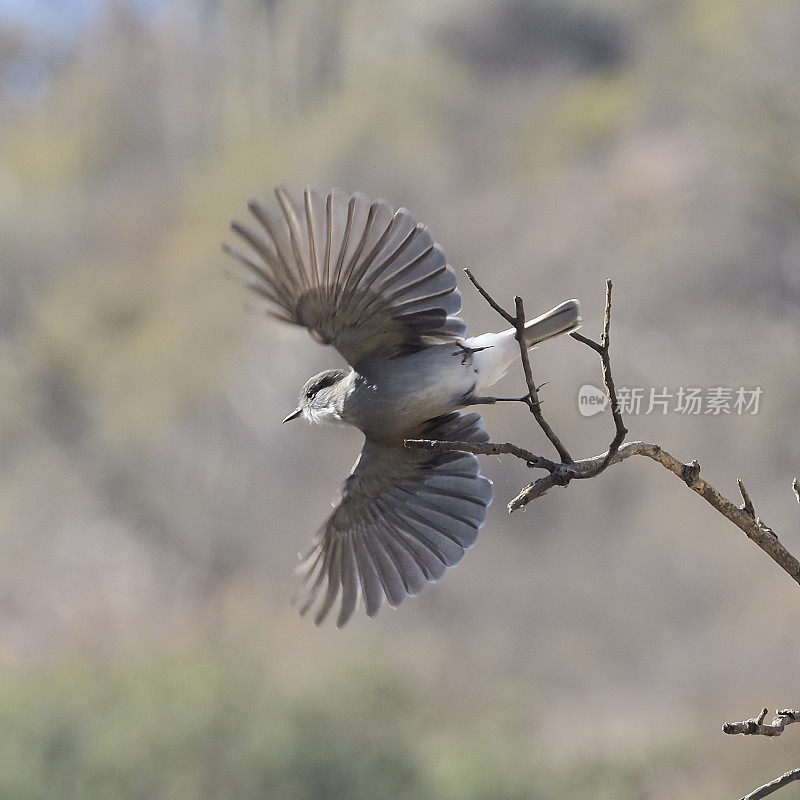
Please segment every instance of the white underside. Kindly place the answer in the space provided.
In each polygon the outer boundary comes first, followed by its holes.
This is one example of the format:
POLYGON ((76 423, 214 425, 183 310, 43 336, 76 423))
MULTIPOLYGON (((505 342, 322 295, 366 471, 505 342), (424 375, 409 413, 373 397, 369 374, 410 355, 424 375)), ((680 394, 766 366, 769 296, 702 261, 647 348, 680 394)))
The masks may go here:
POLYGON ((474 395, 481 396, 487 394, 489 388, 505 375, 509 367, 518 356, 519 350, 513 329, 509 329, 500 333, 487 333, 467 339, 465 343, 467 347, 476 351, 472 357, 475 380, 474 395))

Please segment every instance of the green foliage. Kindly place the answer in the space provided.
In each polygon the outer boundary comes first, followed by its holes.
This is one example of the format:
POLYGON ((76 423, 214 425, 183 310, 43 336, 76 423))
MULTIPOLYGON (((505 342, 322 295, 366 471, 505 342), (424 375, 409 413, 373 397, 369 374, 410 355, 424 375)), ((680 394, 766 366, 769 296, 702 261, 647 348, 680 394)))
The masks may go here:
POLYGON ((159 798, 338 798, 409 798, 421 796, 424 785, 413 743, 393 718, 397 700, 391 685, 374 681, 361 685, 358 674, 340 691, 287 692, 269 684, 258 671, 212 659, 193 658, 186 661, 154 662, 105 672, 85 666, 23 679, 6 676, 0 684, 0 746, 6 755, 0 762, 0 797, 33 798, 147 800, 159 798))
POLYGON ((379 664, 351 663, 320 675, 310 686, 290 687, 269 679, 261 668, 228 659, 195 655, 173 660, 157 660, 111 668, 80 662, 25 677, 7 672, 0 681, 0 796, 22 800, 104 800, 295 799, 408 800, 425 797, 434 800, 507 800, 571 798, 624 800, 641 796, 644 768, 602 761, 559 770, 532 754, 529 746, 500 719, 487 726, 478 720, 462 729, 432 729, 421 735, 420 713, 425 701, 398 677, 379 664))

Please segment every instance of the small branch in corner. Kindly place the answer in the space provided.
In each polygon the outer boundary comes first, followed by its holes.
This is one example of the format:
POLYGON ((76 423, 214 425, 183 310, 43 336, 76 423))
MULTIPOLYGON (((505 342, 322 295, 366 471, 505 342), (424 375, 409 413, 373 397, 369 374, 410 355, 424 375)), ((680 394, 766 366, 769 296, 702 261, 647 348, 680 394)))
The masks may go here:
POLYGON ((770 782, 759 787, 747 795, 742 797, 741 800, 761 800, 783 787, 797 780, 800 780, 800 768, 798 768, 787 772, 770 782))
POLYGON ((770 723, 764 722, 769 710, 764 707, 758 716, 740 722, 724 723, 723 728, 723 733, 734 735, 760 735, 773 737, 781 735, 787 726, 796 722, 800 722, 800 711, 789 709, 778 710, 770 723))

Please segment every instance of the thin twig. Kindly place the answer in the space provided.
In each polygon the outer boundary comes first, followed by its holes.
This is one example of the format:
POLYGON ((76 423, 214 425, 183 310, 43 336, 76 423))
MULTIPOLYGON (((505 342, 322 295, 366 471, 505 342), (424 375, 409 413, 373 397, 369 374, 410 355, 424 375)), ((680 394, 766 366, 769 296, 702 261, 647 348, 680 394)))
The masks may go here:
POLYGON ((477 290, 490 306, 510 324, 515 325, 515 317, 503 309, 479 283, 470 270, 465 268, 464 271, 468 278, 473 284, 477 290))
POLYGON ((510 512, 518 509, 544 494, 553 486, 566 486, 573 479, 586 479, 595 477, 604 471, 611 463, 628 433, 622 416, 611 369, 610 354, 610 335, 612 300, 612 281, 607 279, 603 330, 600 343, 582 334, 572 333, 572 337, 589 347, 601 356, 602 377, 611 408, 615 429, 615 433, 607 451, 600 460, 587 469, 574 473, 568 467, 575 461, 564 462, 555 470, 551 470, 549 475, 539 479, 521 491, 511 502, 508 507, 510 512))
POLYGON ((537 388, 533 378, 526 338, 526 320, 523 301, 520 296, 515 296, 515 308, 516 314, 514 321, 516 332, 515 337, 519 345, 520 355, 526 383, 528 390, 528 406, 536 421, 558 453, 563 463, 573 463, 572 457, 555 432, 543 416, 537 388))
POLYGON ((594 350, 599 354, 603 353, 602 352, 602 345, 588 337, 578 332, 573 332, 569 334, 573 338, 589 347, 594 350))
MULTIPOLYGON (((764 722, 769 710, 765 706, 758 716, 740 722, 726 723, 722 726, 725 734, 760 735, 771 737, 780 736, 788 725, 800 721, 800 711, 789 709, 776 710, 774 719, 769 723, 764 722)), ((766 797, 784 786, 800 778, 800 768, 797 768, 759 787, 740 800, 756 800, 766 797)), ((748 504, 747 498, 744 505, 748 504)), ((745 491, 742 497, 746 497, 745 491)))
POLYGON ((519 345, 520 357, 523 368, 528 393, 526 399, 527 404, 536 421, 557 452, 563 463, 572 463, 572 457, 555 432, 543 416, 536 386, 532 373, 525 333, 526 320, 523 301, 521 297, 515 295, 515 315, 511 314, 502 307, 477 280, 469 270, 465 268, 465 273, 480 294, 498 314, 515 328, 515 337, 519 345))
POLYGON ((551 470, 557 469, 558 464, 510 443, 482 443, 417 439, 405 439, 404 444, 407 448, 436 452, 467 452, 479 455, 493 455, 510 454, 526 462, 529 467, 551 470))
POLYGON ((759 787, 747 795, 742 797, 741 800, 761 800, 783 787, 797 780, 800 780, 800 768, 798 768, 787 772, 770 782, 759 787))
MULTIPOLYGON (((796 582, 800 584, 800 562, 783 545, 774 531, 761 520, 726 498, 715 488, 700 477, 700 467, 697 461, 684 463, 670 454, 659 445, 642 442, 627 442, 609 459, 609 465, 618 463, 632 456, 644 456, 656 461, 671 472, 741 530, 782 568, 796 582)), ((609 454, 605 453, 594 457, 580 460, 571 465, 558 465, 557 469, 524 489, 508 506, 510 512, 520 509, 532 500, 542 496, 548 489, 587 474, 592 474, 597 465, 604 462, 609 454)))
POLYGON ((740 477, 737 477, 737 484, 743 501, 742 510, 755 518, 755 512, 754 507, 748 493, 745 488, 743 483, 740 477))
POLYGON ((576 333, 570 334, 575 338, 588 346, 600 355, 602 368, 602 377, 611 408, 615 429, 615 434, 609 447, 605 458, 592 473, 582 476, 586 478, 594 477, 606 469, 627 435, 628 431, 624 423, 612 374, 610 359, 610 338, 612 291, 612 280, 606 279, 606 295, 603 330, 600 343, 576 333))
POLYGON ((760 735, 774 737, 781 735, 787 726, 796 722, 800 722, 800 711, 789 709, 777 710, 771 723, 764 723, 769 710, 765 706, 758 716, 740 722, 728 723, 723 724, 723 732, 727 734, 760 735))

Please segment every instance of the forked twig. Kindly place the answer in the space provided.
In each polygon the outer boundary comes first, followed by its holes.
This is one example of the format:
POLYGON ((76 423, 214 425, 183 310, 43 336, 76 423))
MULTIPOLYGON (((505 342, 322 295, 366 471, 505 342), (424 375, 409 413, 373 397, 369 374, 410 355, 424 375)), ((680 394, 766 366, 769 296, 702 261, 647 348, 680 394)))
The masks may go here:
POLYGON ((728 723, 723 724, 723 732, 727 734, 760 735, 773 737, 780 736, 788 725, 800 721, 800 711, 789 709, 777 710, 774 717, 770 723, 764 723, 769 710, 765 706, 758 716, 740 722, 728 723))
POLYGON ((526 319, 523 301, 519 295, 515 296, 515 314, 511 314, 501 307, 481 285, 469 270, 465 269, 465 273, 481 295, 486 299, 490 306, 515 328, 515 337, 519 345, 520 357, 523 368, 525 380, 528 391, 526 398, 527 404, 537 423, 556 450, 562 463, 574 463, 571 455, 558 436, 545 419, 542 412, 537 387, 533 378, 528 349, 525 338, 525 331, 526 319))
MULTIPOLYGON (((741 530, 768 555, 796 582, 800 585, 800 561, 788 552, 773 529, 756 515, 754 506, 740 478, 738 484, 744 505, 738 506, 700 477, 700 465, 696 460, 686 463, 674 457, 659 445, 642 442, 623 443, 628 432, 621 413, 611 368, 610 345, 612 283, 607 279, 603 329, 600 342, 576 332, 570 335, 600 355, 603 381, 611 408, 615 430, 614 436, 606 452, 600 455, 577 460, 573 459, 543 415, 524 340, 525 315, 522 299, 515 297, 515 315, 505 310, 467 269, 468 277, 491 307, 516 329, 528 392, 527 402, 537 422, 558 453, 561 461, 553 461, 513 444, 450 442, 431 440, 406 440, 407 447, 437 452, 458 450, 480 454, 509 454, 521 459, 531 468, 546 470, 547 474, 524 487, 508 504, 509 513, 518 510, 556 486, 567 486, 571 481, 596 477, 608 467, 634 455, 646 456, 668 469, 741 530)), ((795 478, 793 489, 800 503, 800 489, 795 478)))
MULTIPOLYGON (((788 725, 800 721, 800 711, 789 709, 777 710, 774 717, 770 723, 764 722, 769 710, 765 706, 758 716, 740 722, 728 723, 723 724, 723 732, 727 734, 760 735, 771 737, 780 736, 788 725)), ((800 768, 789 771, 769 782, 757 788, 745 796, 740 800, 760 800, 792 782, 800 779, 800 768)))

